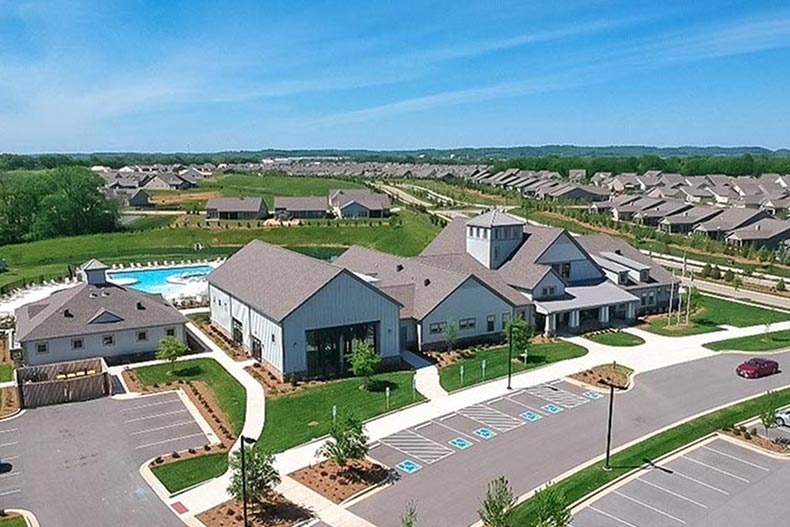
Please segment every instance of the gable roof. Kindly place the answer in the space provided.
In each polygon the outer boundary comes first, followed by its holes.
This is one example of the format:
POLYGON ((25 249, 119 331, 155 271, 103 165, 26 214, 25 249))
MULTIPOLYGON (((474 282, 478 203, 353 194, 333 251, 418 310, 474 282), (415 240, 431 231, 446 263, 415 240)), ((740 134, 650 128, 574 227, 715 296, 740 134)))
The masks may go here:
MULTIPOLYGON (((605 254, 609 253, 609 259, 612 253, 623 256, 628 259, 650 268, 649 274, 651 278, 656 281, 648 285, 653 285, 657 282, 663 284, 668 284, 680 281, 655 261, 632 246, 622 239, 603 234, 582 235, 575 239, 589 254, 602 258, 606 258, 605 254)), ((639 287, 647 284, 635 284, 630 287, 639 287)), ((623 265, 623 260, 620 260, 619 265, 623 265)))
POLYGON ((274 202, 274 206, 275 210, 280 209, 284 209, 288 211, 326 211, 328 207, 327 198, 310 196, 311 197, 275 197, 274 202))
POLYGON ((725 232, 740 228, 751 221, 766 216, 766 212, 754 209, 738 208, 727 208, 713 218, 696 226, 696 230, 708 232, 716 232, 720 231, 725 232))
POLYGON ((752 224, 735 230, 730 233, 728 237, 729 238, 747 241, 750 240, 768 240, 772 238, 783 234, 790 230, 790 221, 766 218, 758 221, 752 224))
POLYGON ((503 211, 493 209, 470 220, 466 221, 466 225, 471 226, 484 227, 488 228, 502 226, 517 226, 527 224, 524 219, 511 215, 503 211))
POLYGON ((150 294, 109 283, 92 285, 87 283, 55 293, 42 301, 24 305, 16 310, 17 326, 16 339, 21 342, 101 333, 185 323, 187 319, 160 295, 150 294))
POLYGON ((219 198, 210 198, 206 204, 206 209, 231 212, 257 212, 261 210, 263 200, 259 197, 221 197, 219 198))

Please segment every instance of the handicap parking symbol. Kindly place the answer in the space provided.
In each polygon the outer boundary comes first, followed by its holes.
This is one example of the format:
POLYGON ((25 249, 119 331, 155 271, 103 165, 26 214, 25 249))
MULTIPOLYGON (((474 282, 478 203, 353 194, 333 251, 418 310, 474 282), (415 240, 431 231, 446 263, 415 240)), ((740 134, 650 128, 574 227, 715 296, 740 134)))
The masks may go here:
POLYGON ((451 445, 459 449, 463 450, 468 448, 472 446, 472 443, 460 437, 458 437, 448 442, 451 444, 451 445))
POLYGON ((487 428, 482 428, 475 430, 473 433, 483 439, 487 440, 493 438, 496 434, 492 431, 487 428))
POLYGON ((584 396, 591 400, 597 400, 603 398, 603 394, 593 391, 588 391, 583 393, 584 396))
POLYGON ((404 472, 408 474, 412 474, 422 468, 422 466, 408 459, 396 465, 397 468, 404 472))
POLYGON ((531 411, 528 411, 521 414, 523 418, 530 422, 534 422, 541 419, 543 417, 542 416, 536 413, 531 411))
POLYGON ((548 404, 541 407, 542 409, 551 414, 556 414, 562 412, 563 410, 564 409, 559 406, 554 404, 548 404))

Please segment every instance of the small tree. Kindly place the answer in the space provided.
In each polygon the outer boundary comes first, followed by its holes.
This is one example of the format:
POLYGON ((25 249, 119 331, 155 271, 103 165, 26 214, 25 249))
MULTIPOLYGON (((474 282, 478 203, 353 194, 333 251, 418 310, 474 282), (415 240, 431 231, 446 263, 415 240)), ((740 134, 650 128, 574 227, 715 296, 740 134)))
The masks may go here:
POLYGON ((379 371, 381 364, 381 358, 370 343, 363 341, 359 341, 354 347, 352 352, 349 357, 352 372, 355 376, 363 378, 363 388, 367 390, 370 386, 374 375, 379 371))
POLYGON ((532 335, 530 326, 522 317, 516 316, 509 319, 505 326, 505 338, 508 345, 512 345, 513 350, 516 356, 526 352, 532 335))
POLYGON ((418 518, 416 506, 413 502, 409 502, 406 510, 401 517, 401 527, 416 527, 418 518))
POLYGON ((719 267, 718 266, 714 266, 711 271, 710 278, 717 280, 721 279, 721 271, 719 267))
POLYGON ((546 486, 535 494, 535 500, 537 505, 536 520, 537 527, 565 527, 569 526, 572 519, 567 500, 561 490, 549 482, 546 486))
POLYGON ((175 362, 181 357, 185 355, 189 348, 183 342, 172 336, 167 336, 160 341, 160 348, 156 353, 156 359, 170 362, 170 373, 175 373, 175 362))
MULTIPOLYGON (((255 506, 263 505, 274 489, 281 481, 280 477, 274 466, 274 455, 256 448, 252 449, 241 445, 245 449, 245 463, 247 500, 255 506)), ((236 501, 243 501, 243 490, 241 462, 241 450, 236 450, 230 458, 231 479, 228 492, 236 501)))
POLYGON ((777 398, 774 392, 768 390, 767 396, 760 413, 760 420, 767 431, 776 425, 776 413, 779 408, 777 398))
POLYGON ((712 268, 710 264, 706 263, 703 268, 701 272, 702 277, 706 278, 710 277, 712 272, 712 268))
POLYGON ((365 433, 362 421, 351 411, 333 425, 327 440, 317 451, 317 455, 324 457, 336 463, 341 466, 345 466, 349 459, 353 459, 357 460, 364 459, 367 454, 368 450, 367 444, 368 438, 365 433))
POLYGON ((727 269, 724 273, 723 277, 725 281, 730 282, 734 281, 735 276, 734 272, 730 269, 727 269))
POLYGON ((511 523, 509 517, 509 512, 515 504, 515 498, 512 490, 506 478, 502 476, 489 483, 485 497, 482 502, 482 507, 477 511, 480 519, 486 527, 510 527, 511 523))
POLYGON ((451 320, 445 323, 444 331, 445 339, 447 343, 448 351, 453 351, 457 342, 458 336, 458 326, 455 321, 451 320))
POLYGON ((777 292, 782 292, 786 291, 786 285, 784 280, 780 279, 777 283, 775 288, 777 292))

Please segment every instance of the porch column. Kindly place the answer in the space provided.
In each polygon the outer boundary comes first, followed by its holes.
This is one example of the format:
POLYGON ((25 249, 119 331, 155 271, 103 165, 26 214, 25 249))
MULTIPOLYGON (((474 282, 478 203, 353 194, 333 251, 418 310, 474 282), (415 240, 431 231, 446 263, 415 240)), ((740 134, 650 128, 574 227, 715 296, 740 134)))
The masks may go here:
POLYGON ((569 327, 572 328, 576 328, 579 326, 580 322, 580 315, 579 310, 574 310, 570 312, 569 319, 569 327))
POLYGON ((601 306, 599 309, 599 322, 602 324, 608 324, 609 322, 609 306, 601 306))
POLYGON ((627 311, 626 318, 629 320, 634 320, 636 317, 636 304, 633 302, 631 302, 627 304, 627 311))
POLYGON ((556 314, 547 314, 545 317, 544 331, 544 335, 549 336, 554 335, 556 327, 556 314))

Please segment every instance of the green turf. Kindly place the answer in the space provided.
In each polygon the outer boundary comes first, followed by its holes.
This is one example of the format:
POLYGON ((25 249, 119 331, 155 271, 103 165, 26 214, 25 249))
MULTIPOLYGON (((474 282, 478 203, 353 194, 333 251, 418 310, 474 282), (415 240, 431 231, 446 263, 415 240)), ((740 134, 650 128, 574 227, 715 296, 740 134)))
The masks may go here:
POLYGON ((224 196, 252 196, 263 197, 271 210, 274 206, 274 196, 328 196, 329 190, 340 189, 361 189, 366 188, 363 184, 352 181, 321 177, 299 177, 271 174, 229 174, 223 176, 208 178, 201 181, 195 191, 202 192, 216 190, 224 196))
MULTIPOLYGON (((453 364, 440 369, 440 384, 448 391, 454 391, 458 389, 501 377, 506 376, 508 368, 508 346, 503 346, 477 352, 473 357, 459 361, 453 364), (461 383, 460 366, 464 366, 464 375, 463 384, 461 383), (486 365, 485 377, 483 377, 482 364, 485 359, 486 365)), ((580 346, 564 341, 555 341, 546 343, 531 345, 528 350, 528 355, 526 367, 521 358, 515 357, 512 364, 512 373, 516 373, 548 364, 585 355, 588 351, 580 346)))
MULTIPOLYGON (((603 471, 603 462, 599 462, 555 483, 570 503, 576 502, 607 483, 643 465, 646 460, 652 460, 682 447, 724 427, 742 421, 759 414, 765 405, 766 395, 706 415, 670 429, 615 454, 611 458, 612 471, 603 471)), ((536 504, 533 497, 518 505, 510 514, 511 524, 526 527, 534 526, 536 504)), ((790 389, 773 392, 776 397, 776 404, 782 406, 790 404, 790 389)))
POLYGON ((9 518, 0 518, 0 527, 27 527, 27 524, 24 518, 20 516, 9 518))
POLYGON ((345 379, 310 388, 285 396, 266 398, 266 422, 261 438, 256 445, 269 451, 277 453, 327 434, 330 429, 332 421, 332 406, 337 405, 338 414, 353 410, 360 419, 369 419, 388 411, 385 404, 385 387, 390 386, 390 411, 423 399, 417 391, 415 399, 412 390, 413 372, 392 372, 376 375, 377 386, 369 391, 360 389, 362 381, 358 378, 345 379))
POLYGON ((228 469, 228 457, 226 453, 205 455, 161 465, 156 465, 151 468, 153 473, 171 493, 175 493, 207 480, 221 475, 228 469))
POLYGON ((639 337, 626 332, 619 331, 615 332, 607 332, 596 334, 585 335, 585 338, 600 344, 611 346, 626 347, 644 344, 645 341, 639 337))
POLYGON ((194 228, 165 228, 60 238, 5 246, 2 252, 10 271, 0 274, 0 287, 23 279, 36 281, 40 277, 53 278, 66 272, 69 263, 73 269, 91 258, 98 258, 108 264, 146 261, 209 258, 230 254, 254 238, 280 245, 316 248, 361 245, 405 256, 415 256, 430 242, 441 228, 432 224, 428 215, 405 209, 386 225, 369 227, 366 222, 342 227, 331 221, 329 226, 324 222, 299 227, 281 228, 253 228, 215 230, 194 228), (198 241, 205 249, 197 253, 193 248, 198 241))
MULTIPOLYGON (((409 186, 415 186, 430 190, 459 202, 488 205, 507 205, 505 196, 486 192, 485 187, 479 190, 468 188, 459 185, 437 180, 421 179, 419 180, 398 180, 397 183, 409 186)), ((421 198, 425 198, 430 201, 430 197, 420 195, 420 192, 412 188, 407 187, 402 189, 406 192, 417 196, 421 198)), ((512 197, 509 204, 513 204, 515 201, 512 197)))
POLYGON ((0 382, 8 382, 13 380, 13 373, 14 369, 12 364, 8 363, 2 363, 0 366, 0 382))
POLYGON ((648 326, 648 331, 667 336, 681 336, 697 334, 720 330, 719 326, 724 325, 743 327, 790 320, 790 313, 784 312, 703 295, 700 299, 700 311, 690 317, 691 324, 687 326, 683 325, 676 328, 667 328, 667 319, 663 316, 653 319, 648 326))
POLYGON ((710 349, 716 351, 728 350, 753 352, 772 351, 790 348, 790 330, 785 330, 776 332, 762 333, 752 336, 729 339, 711 343, 704 345, 710 349))
POLYGON ((246 392, 241 384, 214 359, 195 359, 176 362, 175 374, 170 374, 170 364, 162 364, 137 368, 135 370, 141 382, 149 387, 155 384, 162 386, 171 383, 175 384, 179 380, 197 380, 205 382, 213 390, 219 406, 227 416, 235 434, 240 434, 243 427, 246 408, 246 392))

